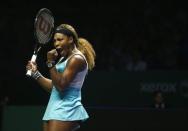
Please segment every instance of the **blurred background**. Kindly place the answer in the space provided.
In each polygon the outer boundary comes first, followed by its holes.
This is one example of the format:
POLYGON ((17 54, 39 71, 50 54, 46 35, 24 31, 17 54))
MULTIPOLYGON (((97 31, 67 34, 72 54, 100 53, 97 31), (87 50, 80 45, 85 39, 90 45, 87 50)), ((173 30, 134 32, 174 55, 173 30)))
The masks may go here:
MULTIPOLYGON (((142 129, 146 131, 157 131, 178 130, 188 129, 188 65, 188 12, 186 2, 165 0, 165 1, 160 0, 156 1, 148 0, 139 1, 139 0, 126 1, 122 2, 116 1, 75 1, 60 1, 31 2, 29 1, 20 3, 16 1, 0 5, 0 10, 2 13, 0 16, 0 29, 1 47, 0 56, 1 62, 0 67, 1 71, 0 88, 1 122, 1 131, 23 131, 27 129, 29 131, 42 131, 42 117, 50 95, 44 91, 34 80, 25 76, 26 71, 25 67, 33 52, 35 40, 33 34, 34 24, 34 20, 38 10, 44 7, 49 9, 54 13, 56 27, 62 23, 67 23, 73 26, 76 30, 79 36, 85 38, 91 42, 96 52, 96 66, 93 71, 87 75, 82 91, 82 101, 91 118, 81 126, 80 131, 109 131, 113 130, 132 131, 137 131, 142 129)), ((39 69, 44 76, 49 76, 46 64, 46 53, 53 45, 49 45, 41 49, 37 61, 39 69)))

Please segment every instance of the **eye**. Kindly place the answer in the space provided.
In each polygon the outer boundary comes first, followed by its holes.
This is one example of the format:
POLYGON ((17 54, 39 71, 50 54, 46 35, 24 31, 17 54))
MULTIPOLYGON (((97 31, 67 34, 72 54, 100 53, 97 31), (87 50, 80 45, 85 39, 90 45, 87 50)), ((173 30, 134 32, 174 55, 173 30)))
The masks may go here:
POLYGON ((62 41, 64 39, 62 38, 58 38, 57 41, 62 41))

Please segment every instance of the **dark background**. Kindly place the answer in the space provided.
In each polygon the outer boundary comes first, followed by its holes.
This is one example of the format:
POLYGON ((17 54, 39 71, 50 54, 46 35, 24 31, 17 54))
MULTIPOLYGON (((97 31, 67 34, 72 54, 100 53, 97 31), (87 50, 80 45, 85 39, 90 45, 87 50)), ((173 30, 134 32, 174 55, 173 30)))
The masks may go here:
MULTIPOLYGON (((0 5, 0 36, 1 40, 0 63, 1 74, 0 87, 0 95, 2 105, 15 106, 45 106, 48 101, 49 95, 41 89, 35 81, 25 76, 26 71, 25 66, 32 55, 35 41, 33 33, 34 20, 38 10, 44 7, 49 9, 53 12, 55 19, 55 25, 57 26, 62 23, 67 23, 73 26, 76 30, 79 36, 85 38, 91 42, 96 52, 96 66, 93 71, 88 74, 83 90, 83 103, 94 116, 95 113, 101 116, 101 118, 91 117, 91 123, 99 120, 106 121, 102 119, 108 118, 109 114, 112 114, 112 119, 118 119, 117 116, 129 116, 131 111, 133 116, 127 117, 126 122, 132 117, 136 119, 142 117, 139 122, 130 121, 135 125, 144 120, 148 121, 151 128, 143 124, 137 128, 133 128, 129 127, 130 130, 143 129, 150 129, 154 127, 156 129, 172 129, 174 124, 158 125, 150 123, 159 123, 161 118, 159 118, 155 121, 150 121, 150 115, 155 117, 161 114, 162 118, 168 121, 173 119, 178 123, 175 129, 188 128, 183 123, 187 123, 187 116, 188 98, 180 92, 187 92, 188 88, 184 88, 180 91, 180 88, 187 87, 188 84, 181 84, 187 82, 188 60, 188 16, 187 5, 181 1, 160 0, 156 1, 148 0, 116 1, 75 1, 31 1, 20 2, 16 1, 8 2, 0 5), (152 95, 158 89, 164 88, 156 84, 176 84, 176 92, 162 90, 169 106, 165 110, 166 113, 161 113, 153 109, 152 105, 153 99, 152 95), (144 83, 154 84, 154 90, 140 93, 140 86, 144 83), (184 114, 177 115, 183 110, 184 114), (171 114, 176 117, 170 119, 171 114), (180 119, 180 121, 175 120, 180 119)), ((46 52, 52 47, 49 44, 40 51, 37 61, 40 70, 43 75, 49 76, 47 68, 45 64, 46 60, 46 52)), ((121 120, 114 124, 122 125, 121 120)), ((96 124, 96 131, 100 126, 96 124)))

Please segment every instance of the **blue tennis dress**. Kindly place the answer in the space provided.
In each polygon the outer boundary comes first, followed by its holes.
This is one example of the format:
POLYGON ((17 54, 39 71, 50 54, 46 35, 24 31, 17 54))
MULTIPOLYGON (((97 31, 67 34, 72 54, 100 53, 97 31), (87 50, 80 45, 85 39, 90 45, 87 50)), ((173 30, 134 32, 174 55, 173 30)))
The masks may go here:
MULTIPOLYGON (((73 80, 66 89, 61 92, 54 86, 53 86, 48 104, 44 115, 43 118, 44 121, 52 120, 71 121, 75 121, 79 120, 83 121, 89 118, 89 117, 86 111, 81 102, 81 88, 83 84, 85 77, 87 73, 88 67, 88 63, 87 66, 83 71, 77 73, 77 74, 73 80)), ((71 56, 63 62, 61 63, 57 63, 56 66, 57 71, 61 73, 63 72, 66 66, 67 61, 73 56, 76 54, 74 54, 71 56)), ((83 54, 80 53, 75 55, 81 55, 85 60, 87 64, 87 62, 83 54)))

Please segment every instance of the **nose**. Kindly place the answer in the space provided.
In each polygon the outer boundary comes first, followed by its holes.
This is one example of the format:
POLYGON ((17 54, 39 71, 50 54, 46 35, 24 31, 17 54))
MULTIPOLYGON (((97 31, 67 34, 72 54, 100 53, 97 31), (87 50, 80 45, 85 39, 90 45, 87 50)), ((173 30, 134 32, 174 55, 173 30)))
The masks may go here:
POLYGON ((59 42, 58 41, 54 41, 54 46, 56 49, 59 45, 59 42))

